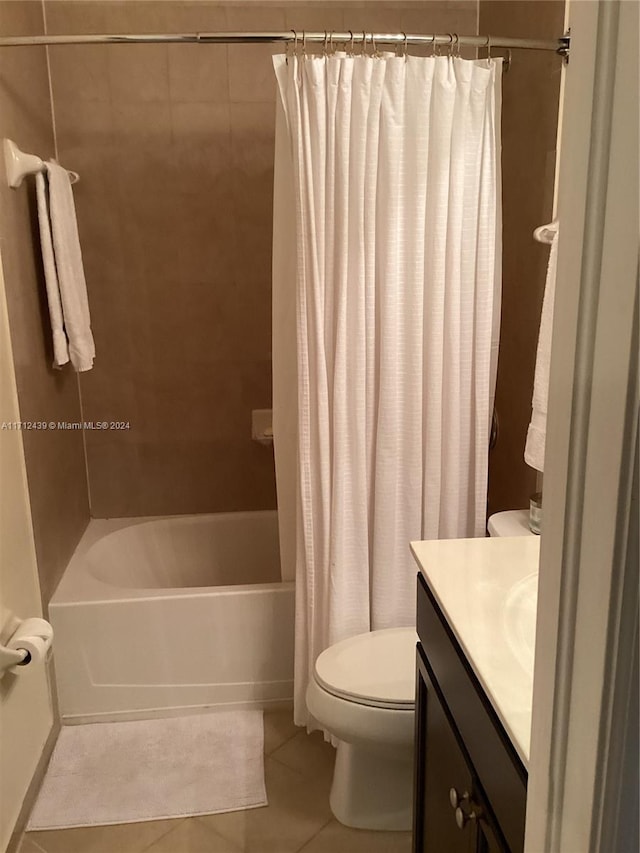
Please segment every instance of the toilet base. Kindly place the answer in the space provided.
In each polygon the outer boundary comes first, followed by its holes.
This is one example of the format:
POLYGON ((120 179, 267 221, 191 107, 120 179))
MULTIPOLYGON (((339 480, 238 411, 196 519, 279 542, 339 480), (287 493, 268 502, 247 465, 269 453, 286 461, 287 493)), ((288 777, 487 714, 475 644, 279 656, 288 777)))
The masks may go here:
POLYGON ((361 829, 397 831, 412 829, 413 753, 409 746, 405 749, 396 747, 388 750, 373 750, 361 745, 354 745, 339 740, 330 799, 331 810, 339 822, 347 826, 361 829))

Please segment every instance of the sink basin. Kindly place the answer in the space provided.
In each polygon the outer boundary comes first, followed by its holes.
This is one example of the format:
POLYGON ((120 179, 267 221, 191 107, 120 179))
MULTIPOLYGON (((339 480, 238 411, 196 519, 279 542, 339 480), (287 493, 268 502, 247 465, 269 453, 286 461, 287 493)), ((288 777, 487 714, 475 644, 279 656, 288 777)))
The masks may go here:
POLYGON ((510 589, 506 599, 503 620, 503 625, 505 636, 508 646, 527 672, 532 674, 535 650, 538 573, 537 571, 523 578, 510 589))

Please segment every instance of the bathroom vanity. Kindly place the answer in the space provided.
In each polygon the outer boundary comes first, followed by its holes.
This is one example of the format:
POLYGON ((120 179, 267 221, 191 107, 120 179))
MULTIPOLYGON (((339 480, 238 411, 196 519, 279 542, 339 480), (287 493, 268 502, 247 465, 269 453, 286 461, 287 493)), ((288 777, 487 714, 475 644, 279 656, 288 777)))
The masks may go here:
POLYGON ((412 543, 412 550, 419 565, 417 619, 419 641, 417 649, 416 755, 414 822, 414 853, 519 853, 523 850, 531 715, 539 537, 445 540, 412 543))

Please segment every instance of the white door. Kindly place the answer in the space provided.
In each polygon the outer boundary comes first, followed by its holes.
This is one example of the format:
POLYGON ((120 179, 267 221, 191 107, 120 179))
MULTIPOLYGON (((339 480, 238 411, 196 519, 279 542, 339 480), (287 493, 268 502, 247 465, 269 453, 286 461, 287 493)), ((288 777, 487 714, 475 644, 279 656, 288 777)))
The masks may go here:
MULTIPOLYGON (((15 620, 41 615, 41 603, 21 432, 6 426, 19 420, 19 413, 2 269, 0 261, 0 641, 4 641, 13 630, 15 620)), ((28 666, 18 677, 8 673, 0 680, 0 850, 5 851, 19 816, 22 805, 53 724, 52 702, 45 668, 28 666)))
POLYGON ((601 0, 596 3, 570 2, 571 54, 565 80, 558 191, 559 244, 544 480, 545 510, 541 552, 526 843, 526 853, 624 853, 638 850, 638 478, 632 475, 638 464, 638 8, 638 3, 601 0))

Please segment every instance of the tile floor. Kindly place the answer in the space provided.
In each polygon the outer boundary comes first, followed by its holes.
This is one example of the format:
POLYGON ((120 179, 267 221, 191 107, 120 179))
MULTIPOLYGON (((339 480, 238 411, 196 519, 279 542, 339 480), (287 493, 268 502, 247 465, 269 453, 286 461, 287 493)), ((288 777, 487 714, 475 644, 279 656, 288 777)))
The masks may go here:
POLYGON ((328 802, 334 757, 334 749, 324 742, 319 732, 309 735, 293 725, 290 711, 265 712, 265 767, 268 807, 218 815, 111 826, 50 831, 27 832, 18 853, 410 853, 410 833, 372 832, 348 829, 332 818, 328 802))

